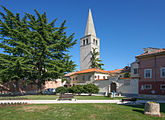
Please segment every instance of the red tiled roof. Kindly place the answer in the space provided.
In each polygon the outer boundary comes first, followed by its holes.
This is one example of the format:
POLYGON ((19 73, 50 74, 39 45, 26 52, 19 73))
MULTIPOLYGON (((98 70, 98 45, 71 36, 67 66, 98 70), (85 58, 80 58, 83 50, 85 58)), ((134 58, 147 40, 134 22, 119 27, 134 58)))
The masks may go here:
POLYGON ((68 77, 76 73, 77 72, 72 72, 67 74, 63 75, 66 77, 68 77))
POLYGON ((120 68, 122 69, 111 70, 113 71, 107 71, 110 73, 118 73, 124 70, 124 68, 120 68))
POLYGON ((83 71, 78 71, 70 75, 71 77, 71 75, 80 74, 93 72, 106 73, 110 73, 107 71, 94 68, 88 68, 90 69, 81 70, 83 71))
POLYGON ((141 55, 136 56, 137 58, 142 56, 153 55, 158 53, 162 53, 165 52, 165 49, 157 49, 159 50, 155 50, 151 52, 141 54, 141 55))

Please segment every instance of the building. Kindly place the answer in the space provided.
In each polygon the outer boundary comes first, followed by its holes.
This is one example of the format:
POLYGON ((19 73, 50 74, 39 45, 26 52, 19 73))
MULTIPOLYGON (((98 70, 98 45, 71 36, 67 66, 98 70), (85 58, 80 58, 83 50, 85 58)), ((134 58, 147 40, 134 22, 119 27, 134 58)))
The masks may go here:
MULTIPOLYGON (((2 84, 0 84, 0 96, 1 94, 4 95, 2 94, 14 93, 18 94, 22 93, 27 94, 37 94, 38 92, 38 90, 37 85, 33 84, 28 84, 24 81, 20 80, 18 83, 19 89, 20 90, 16 92, 16 88, 14 82, 12 81, 2 84)), ((64 86, 64 83, 62 83, 61 79, 55 79, 57 80, 45 81, 45 84, 42 85, 42 90, 45 90, 49 88, 56 88, 62 86, 64 86)))
POLYGON ((90 68, 85 70, 74 72, 74 73, 69 75, 70 77, 70 84, 71 86, 76 85, 83 85, 87 84, 92 83, 98 86, 99 87, 99 91, 100 93, 104 93, 108 91, 109 79, 109 72, 104 70, 100 70, 95 68, 90 68))
POLYGON ((75 73, 70 75, 70 82, 72 86, 78 84, 83 84, 92 83, 96 80, 107 80, 109 75, 109 72, 104 70, 100 70, 95 68, 91 68, 84 70, 75 72, 75 73))
POLYGON ((131 67, 129 67, 127 66, 121 69, 120 69, 109 71, 110 75, 109 80, 109 92, 111 92, 115 91, 117 93, 115 94, 120 94, 126 96, 138 96, 138 78, 134 77, 131 76, 133 67, 131 64, 131 67))
POLYGON ((134 73, 139 73, 139 94, 142 95, 165 95, 165 49, 151 48, 151 47, 149 48, 144 48, 143 50, 143 54, 136 56, 136 58, 138 65, 138 72, 134 71, 136 72, 134 73))
POLYGON ((139 61, 136 60, 135 62, 131 63, 131 78, 135 78, 139 79, 139 61))
POLYGON ((80 70, 84 70, 90 68, 91 64, 91 51, 94 49, 92 48, 96 48, 97 51, 100 52, 100 42, 99 38, 96 37, 96 34, 94 25, 91 11, 89 8, 89 12, 86 26, 85 35, 85 36, 80 39, 80 70))
POLYGON ((100 94, 111 93, 115 90, 116 94, 128 95, 132 95, 137 96, 138 94, 138 79, 136 78, 132 78, 129 76, 125 76, 126 73, 129 73, 130 75, 130 67, 125 67, 125 68, 109 71, 101 70, 93 68, 91 68, 84 70, 75 72, 68 74, 67 73, 67 77, 69 77, 70 83, 71 86, 78 85, 83 85, 87 84, 92 83, 98 86, 99 88, 99 92, 100 94))

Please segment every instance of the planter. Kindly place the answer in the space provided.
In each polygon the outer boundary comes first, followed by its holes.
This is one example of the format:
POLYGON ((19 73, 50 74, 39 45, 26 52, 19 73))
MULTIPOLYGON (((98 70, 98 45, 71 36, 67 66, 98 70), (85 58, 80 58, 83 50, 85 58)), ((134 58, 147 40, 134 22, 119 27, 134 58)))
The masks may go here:
POLYGON ((145 103, 145 105, 144 114, 154 116, 160 116, 160 104, 158 103, 152 102, 149 102, 145 103))

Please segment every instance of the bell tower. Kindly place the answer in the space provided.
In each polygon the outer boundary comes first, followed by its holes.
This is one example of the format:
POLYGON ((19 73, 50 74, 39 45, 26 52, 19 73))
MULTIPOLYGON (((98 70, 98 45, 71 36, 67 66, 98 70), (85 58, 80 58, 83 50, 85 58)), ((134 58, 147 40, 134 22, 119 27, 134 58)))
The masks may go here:
MULTIPOLYGON (((94 49, 92 48, 96 48, 97 51, 100 52, 100 42, 99 38, 96 37, 96 33, 95 30, 92 16, 91 9, 89 9, 89 12, 86 26, 85 35, 85 36, 80 39, 80 70, 82 70, 90 68, 91 64, 91 51, 94 49)), ((98 57, 99 59, 99 56, 98 57)))

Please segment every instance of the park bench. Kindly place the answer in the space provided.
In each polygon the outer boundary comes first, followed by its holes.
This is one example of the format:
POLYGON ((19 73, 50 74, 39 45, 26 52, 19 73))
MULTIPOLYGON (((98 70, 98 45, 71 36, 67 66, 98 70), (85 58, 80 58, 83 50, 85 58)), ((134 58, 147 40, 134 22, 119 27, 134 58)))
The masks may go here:
POLYGON ((123 97, 122 102, 127 101, 129 101, 136 102, 137 98, 124 98, 123 97))
POLYGON ((58 101, 59 100, 72 100, 74 97, 74 95, 72 94, 60 94, 58 101))

